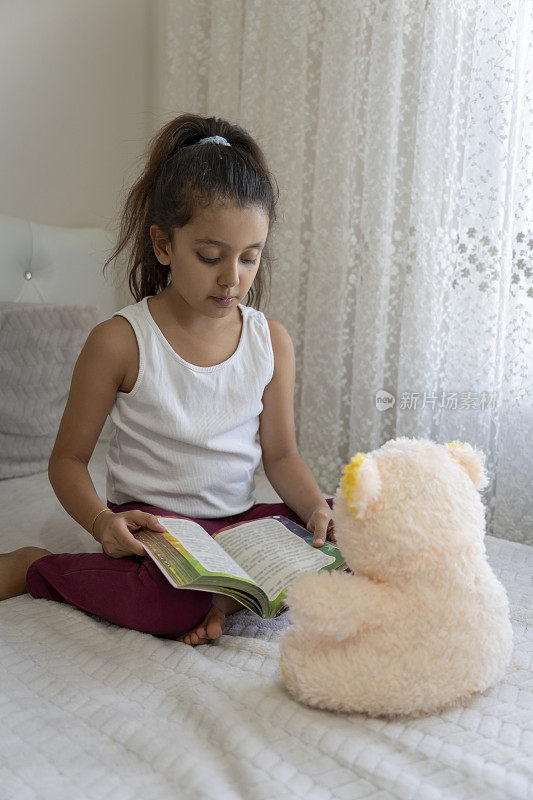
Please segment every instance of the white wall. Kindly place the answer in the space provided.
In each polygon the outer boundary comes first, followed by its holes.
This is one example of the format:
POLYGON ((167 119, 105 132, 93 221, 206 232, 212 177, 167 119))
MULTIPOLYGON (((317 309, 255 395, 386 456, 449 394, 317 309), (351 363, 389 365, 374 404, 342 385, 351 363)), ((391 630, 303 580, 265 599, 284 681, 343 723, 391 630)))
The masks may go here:
POLYGON ((154 124, 152 82, 152 31, 160 3, 147 0, 1 0, 0 5, 0 101, 2 111, 0 129, 0 212, 49 224, 69 226, 96 226, 112 231, 116 228, 120 203, 127 184, 137 175, 141 156, 154 124))

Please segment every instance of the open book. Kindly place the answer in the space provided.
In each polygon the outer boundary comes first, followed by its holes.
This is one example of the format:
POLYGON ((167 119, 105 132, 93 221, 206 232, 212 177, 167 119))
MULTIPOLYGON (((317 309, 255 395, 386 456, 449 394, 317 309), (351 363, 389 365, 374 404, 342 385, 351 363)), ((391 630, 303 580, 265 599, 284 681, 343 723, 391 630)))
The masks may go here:
POLYGON ((289 585, 299 574, 310 571, 335 570, 347 567, 339 548, 327 541, 319 548, 312 545, 313 535, 301 526, 281 515, 277 515, 224 527, 211 535, 196 522, 174 517, 157 517, 165 532, 150 531, 143 527, 132 533, 174 587, 208 591, 232 596, 263 619, 271 619, 285 612, 288 608, 284 600, 289 585))

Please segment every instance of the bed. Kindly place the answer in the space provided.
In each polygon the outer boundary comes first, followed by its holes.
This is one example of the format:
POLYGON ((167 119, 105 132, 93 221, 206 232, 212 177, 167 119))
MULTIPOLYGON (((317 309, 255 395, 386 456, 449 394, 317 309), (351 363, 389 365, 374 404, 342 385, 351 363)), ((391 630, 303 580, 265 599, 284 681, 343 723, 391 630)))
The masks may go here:
MULTIPOLYGON (((122 628, 70 606, 24 595, 0 603, 1 724, 0 731, 0 800, 134 798, 213 798, 231 800, 398 798, 496 799, 533 798, 533 628, 532 599, 533 547, 487 536, 486 545, 489 562, 508 591, 515 641, 512 663, 503 681, 462 707, 414 720, 391 721, 309 708, 289 697, 279 667, 279 642, 290 623, 288 616, 264 622, 245 609, 228 617, 223 636, 212 644, 195 647, 122 628)), ((106 231, 48 226, 0 216, 1 296, 4 305, 18 303, 46 307, 56 304, 93 306, 97 322, 132 300, 121 301, 116 289, 102 278, 101 269, 112 243, 106 231)), ((31 543, 56 552, 100 552, 100 546, 62 509, 49 483, 46 468, 0 480, 0 553, 31 543)), ((105 453, 110 431, 107 421, 88 467, 100 498, 105 499, 105 453)), ((280 502, 260 467, 256 475, 256 501, 280 502)))

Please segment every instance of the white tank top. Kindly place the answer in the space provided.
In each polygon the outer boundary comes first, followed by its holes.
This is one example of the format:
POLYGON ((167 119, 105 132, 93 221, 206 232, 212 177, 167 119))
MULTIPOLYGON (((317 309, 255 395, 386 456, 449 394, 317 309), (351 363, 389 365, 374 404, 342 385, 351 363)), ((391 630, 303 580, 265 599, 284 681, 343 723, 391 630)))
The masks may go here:
POLYGON ((198 518, 216 518, 234 515, 246 511, 256 503, 254 473, 261 459, 261 448, 258 434, 263 392, 273 375, 274 358, 267 319, 262 312, 241 304, 242 330, 237 350, 226 360, 213 366, 197 366, 187 362, 176 353, 152 317, 145 297, 139 302, 125 307, 114 315, 124 316, 133 327, 139 348, 139 370, 135 385, 129 393, 118 391, 109 415, 114 425, 106 458, 106 494, 109 501, 120 504, 135 500, 186 516, 198 518))

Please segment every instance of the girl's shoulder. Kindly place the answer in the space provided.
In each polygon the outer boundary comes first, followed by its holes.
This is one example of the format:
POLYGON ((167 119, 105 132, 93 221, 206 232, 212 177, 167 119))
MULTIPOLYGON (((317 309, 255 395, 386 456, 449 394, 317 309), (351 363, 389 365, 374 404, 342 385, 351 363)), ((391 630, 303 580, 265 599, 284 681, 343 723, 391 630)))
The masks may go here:
POLYGON ((132 354, 137 352, 137 340, 132 325, 125 317, 116 315, 100 323, 93 329, 93 333, 101 337, 106 343, 109 349, 113 349, 117 353, 121 353, 127 360, 132 354))
POLYGON ((114 316, 102 322, 93 330, 92 335, 97 335, 102 342, 102 346, 105 347, 106 361, 115 363, 117 372, 120 376, 120 382, 117 388, 123 392, 129 392, 135 384, 137 378, 139 366, 139 350, 136 335, 130 323, 124 316, 114 316))
POLYGON ((269 327, 271 335, 277 338, 289 338, 290 340, 290 335, 287 330, 285 326, 278 320, 264 316, 269 327))
POLYGON ((134 335, 132 326, 128 319, 124 316, 121 316, 117 314, 102 322, 96 327, 100 327, 108 335, 113 339, 118 340, 130 337, 130 333, 134 335))
POLYGON ((275 330, 273 331, 279 330, 280 327, 284 329, 282 323, 277 320, 267 317, 265 313, 251 306, 243 306, 242 307, 249 316, 254 318, 260 321, 266 321, 270 330, 275 330))
POLYGON ((263 324, 266 322, 270 333, 270 337, 273 347, 280 341, 282 346, 284 341, 290 340, 290 336, 284 325, 279 321, 275 319, 267 317, 263 312, 252 307, 245 306, 246 312, 250 317, 254 318, 259 322, 263 324))
POLYGON ((280 358, 285 360, 294 361, 294 349, 291 337, 285 326, 280 321, 271 318, 265 317, 269 328, 271 342, 275 360, 277 362, 280 358))
POLYGON ((136 338, 131 320, 135 321, 143 317, 146 313, 145 309, 146 303, 146 298, 138 302, 130 304, 116 311, 113 316, 101 323, 106 326, 108 333, 117 340, 124 340, 132 342, 136 342, 136 338))

